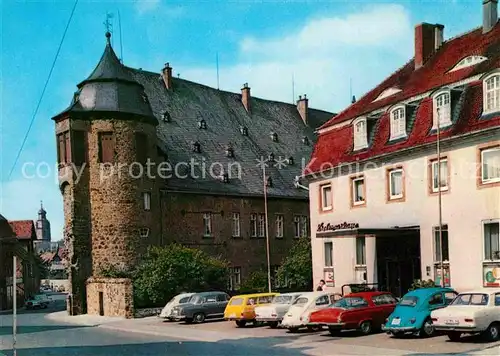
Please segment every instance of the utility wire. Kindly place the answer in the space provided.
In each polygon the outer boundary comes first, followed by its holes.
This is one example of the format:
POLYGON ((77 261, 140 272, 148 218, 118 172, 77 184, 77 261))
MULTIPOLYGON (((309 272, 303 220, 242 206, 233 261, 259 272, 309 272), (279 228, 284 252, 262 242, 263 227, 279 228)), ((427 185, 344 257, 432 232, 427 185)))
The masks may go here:
POLYGON ((75 11, 77 5, 79 0, 75 0, 75 2, 72 11, 65 29, 60 43, 53 62, 51 68, 44 86, 40 97, 34 113, 29 126, 17 155, 13 165, 10 171, 8 180, 10 180, 12 174, 16 166, 20 156, 22 152, 35 119, 43 98, 54 68, 63 43, 75 11))

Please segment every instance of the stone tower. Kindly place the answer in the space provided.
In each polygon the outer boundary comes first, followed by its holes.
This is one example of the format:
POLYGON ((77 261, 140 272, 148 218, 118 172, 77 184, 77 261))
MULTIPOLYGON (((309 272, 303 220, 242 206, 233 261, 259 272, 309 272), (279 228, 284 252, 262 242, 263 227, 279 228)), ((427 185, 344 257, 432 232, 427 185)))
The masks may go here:
POLYGON ((134 80, 128 69, 120 62, 112 48, 110 40, 111 34, 107 31, 105 50, 97 66, 87 79, 80 83, 69 107, 61 113, 55 116, 59 164, 59 182, 64 201, 65 239, 68 250, 72 299, 67 307, 71 314, 85 313, 129 317, 133 315, 132 287, 129 278, 112 278, 125 275, 135 264, 144 247, 152 243, 158 233, 152 219, 159 204, 158 194, 154 194, 155 179, 146 175, 146 160, 156 161, 156 127, 159 123, 154 116, 143 86, 134 80))
POLYGON ((41 202, 41 204, 40 208, 38 212, 38 218, 36 222, 36 232, 37 240, 39 241, 50 242, 51 238, 50 223, 46 216, 47 213, 43 207, 43 202, 41 202))

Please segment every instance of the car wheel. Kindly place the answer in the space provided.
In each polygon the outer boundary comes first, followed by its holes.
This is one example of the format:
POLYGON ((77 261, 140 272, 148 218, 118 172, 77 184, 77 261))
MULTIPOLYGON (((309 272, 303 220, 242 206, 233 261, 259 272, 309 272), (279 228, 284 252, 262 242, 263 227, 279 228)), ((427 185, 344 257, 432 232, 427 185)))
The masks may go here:
POLYGON ((363 321, 360 326, 359 328, 361 332, 363 335, 367 335, 371 333, 372 331, 372 323, 369 321, 363 321))
POLYGON ((300 329, 297 327, 290 327, 292 328, 288 328, 289 332, 294 333, 295 333, 300 329))
POLYGON ((500 335, 500 324, 496 323, 492 323, 484 332, 484 336, 487 340, 488 341, 495 341, 499 339, 500 335))
POLYGON ((448 332, 447 335, 451 342, 452 341, 459 341, 461 337, 462 332, 451 331, 453 332, 448 332))
POLYGON ((331 327, 329 327, 329 333, 333 336, 340 336, 341 332, 341 330, 337 328, 331 327))
POLYGON ((239 327, 245 327, 246 323, 246 321, 242 320, 239 320, 235 321, 235 322, 238 328, 239 327))
POLYGON ((279 323, 275 321, 274 322, 270 322, 270 324, 269 322, 270 328, 275 329, 277 328, 279 323))
POLYGON ((426 319, 420 330, 419 336, 424 337, 429 337, 433 335, 435 330, 431 319, 426 319))
POLYGON ((202 313, 196 313, 193 317, 193 321, 197 323, 203 323, 205 319, 205 315, 202 313))

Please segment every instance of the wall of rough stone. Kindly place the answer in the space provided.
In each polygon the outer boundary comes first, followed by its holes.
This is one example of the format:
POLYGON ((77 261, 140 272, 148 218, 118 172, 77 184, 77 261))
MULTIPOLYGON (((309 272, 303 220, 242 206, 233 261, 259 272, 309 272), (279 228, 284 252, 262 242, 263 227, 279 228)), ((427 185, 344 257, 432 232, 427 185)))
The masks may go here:
MULTIPOLYGON (((253 271, 267 268, 266 239, 250 237, 250 214, 264 213, 264 200, 260 198, 214 196, 181 193, 166 192, 162 193, 162 213, 163 235, 165 242, 178 242, 188 246, 199 248, 213 255, 219 255, 228 260, 232 266, 241 267, 242 280, 253 271), (203 238, 203 216, 204 212, 212 212, 212 218, 213 238, 203 238), (232 237, 232 212, 240 212, 240 221, 241 237, 232 237)), ((301 215, 308 216, 309 209, 307 200, 282 199, 268 199, 268 210, 271 265, 280 265, 286 255, 293 244, 295 232, 294 227, 294 215, 301 215), (276 214, 284 214, 284 238, 276 238, 276 229, 275 220, 276 214)))
POLYGON ((87 282, 87 295, 88 315, 100 315, 100 301, 99 294, 103 292, 103 316, 117 317, 134 318, 133 298, 133 289, 131 280, 124 278, 89 278, 87 282))

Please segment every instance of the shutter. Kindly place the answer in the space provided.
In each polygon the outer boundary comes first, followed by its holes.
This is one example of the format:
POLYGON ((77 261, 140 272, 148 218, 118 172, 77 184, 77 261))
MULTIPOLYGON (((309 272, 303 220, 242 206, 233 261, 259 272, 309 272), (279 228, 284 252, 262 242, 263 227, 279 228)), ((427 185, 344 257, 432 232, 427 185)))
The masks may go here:
POLYGON ((86 135, 85 131, 72 131, 72 151, 73 163, 77 166, 83 165, 86 161, 86 145, 85 143, 86 139, 86 135))
POLYGON ((58 134, 57 137, 57 141, 58 141, 57 145, 58 145, 57 153, 58 157, 57 156, 58 162, 59 163, 65 163, 64 160, 65 160, 64 145, 64 139, 63 134, 58 134))
POLYGON ((70 138, 69 131, 64 133, 64 145, 65 159, 65 163, 67 163, 71 162, 71 151, 70 138))

